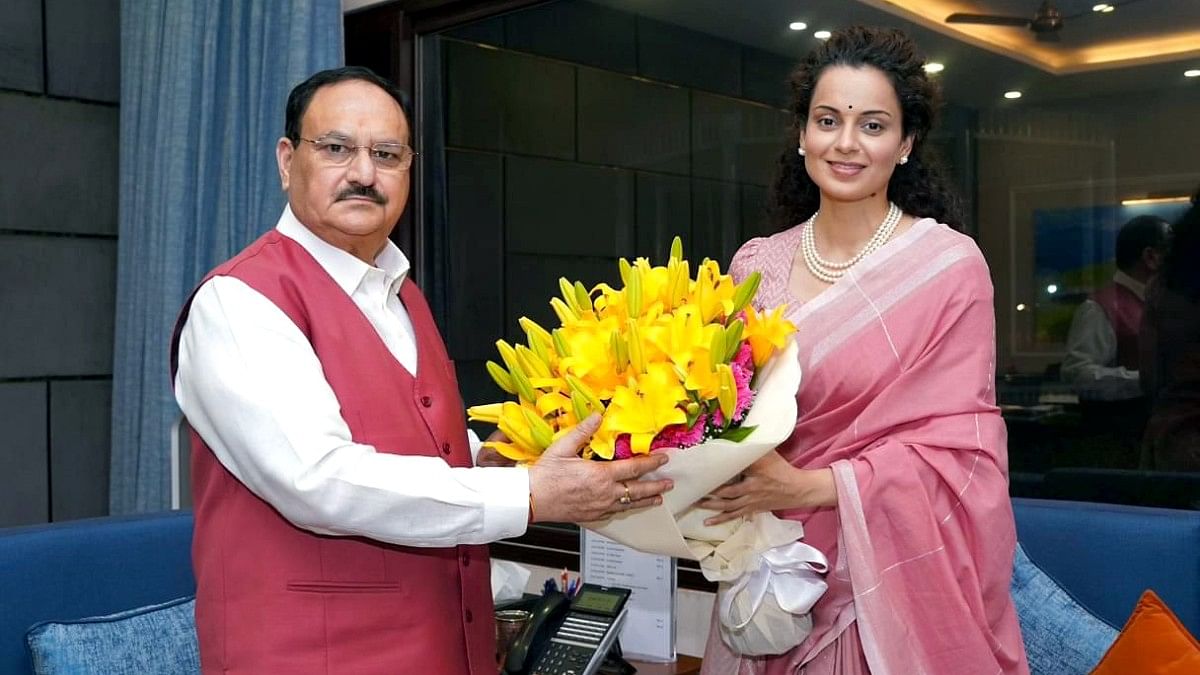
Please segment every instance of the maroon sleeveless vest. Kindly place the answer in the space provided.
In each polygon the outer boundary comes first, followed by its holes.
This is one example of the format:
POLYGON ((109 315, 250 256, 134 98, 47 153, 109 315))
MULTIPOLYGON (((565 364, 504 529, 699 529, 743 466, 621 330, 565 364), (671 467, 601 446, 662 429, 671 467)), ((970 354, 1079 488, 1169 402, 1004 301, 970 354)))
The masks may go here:
MULTIPOLYGON (((468 545, 445 548, 402 547, 358 537, 323 536, 294 526, 229 473, 199 436, 193 432, 192 476, 195 517, 193 560, 197 582, 196 612, 202 667, 206 673, 434 673, 449 675, 495 674, 494 629, 487 547, 468 545)), ((209 274, 235 277, 261 293, 287 314, 312 344, 356 442, 373 445, 379 452, 440 457, 455 467, 471 466, 462 404, 451 362, 421 292, 407 279, 399 292, 416 334, 419 365, 415 379, 396 360, 357 306, 302 246, 273 230, 209 274)), ((191 307, 189 298, 176 325, 171 352, 173 376, 177 369, 178 339, 191 307)))
POLYGON ((1117 366, 1122 366, 1130 370, 1139 370, 1139 352, 1138 339, 1145 302, 1127 287, 1121 284, 1112 283, 1093 293, 1092 298, 1103 310, 1114 330, 1117 341, 1117 366))

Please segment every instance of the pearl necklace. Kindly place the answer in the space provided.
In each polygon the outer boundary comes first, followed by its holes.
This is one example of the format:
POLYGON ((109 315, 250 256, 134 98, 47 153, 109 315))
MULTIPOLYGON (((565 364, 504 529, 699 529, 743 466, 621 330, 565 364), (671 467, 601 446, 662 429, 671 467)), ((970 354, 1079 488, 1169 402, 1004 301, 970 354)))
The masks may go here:
POLYGON ((801 248, 805 264, 813 276, 826 283, 832 284, 842 277, 848 269, 879 248, 890 239, 902 216, 902 210, 895 204, 889 201, 889 209, 886 216, 871 238, 855 256, 848 260, 841 262, 828 261, 821 257, 816 248, 813 225, 819 212, 815 212, 803 225, 801 248))

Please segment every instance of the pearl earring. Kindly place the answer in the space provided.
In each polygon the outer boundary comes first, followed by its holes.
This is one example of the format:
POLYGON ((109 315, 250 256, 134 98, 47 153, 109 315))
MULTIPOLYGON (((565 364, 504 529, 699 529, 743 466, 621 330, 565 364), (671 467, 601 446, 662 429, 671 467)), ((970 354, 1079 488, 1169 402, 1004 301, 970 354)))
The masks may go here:
POLYGON ((799 147, 798 146, 797 151, 800 156, 805 156, 806 153, 803 147, 799 147))
POLYGON ((906 155, 902 155, 899 159, 898 164, 903 165, 907 163, 908 161, 908 156, 906 155))

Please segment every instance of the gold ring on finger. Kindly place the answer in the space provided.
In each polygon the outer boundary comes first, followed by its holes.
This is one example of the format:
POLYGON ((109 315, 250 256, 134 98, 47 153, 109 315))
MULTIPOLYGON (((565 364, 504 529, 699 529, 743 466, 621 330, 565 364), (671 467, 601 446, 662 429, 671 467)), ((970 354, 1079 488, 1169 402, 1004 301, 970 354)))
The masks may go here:
POLYGON ((624 489, 624 493, 618 500, 619 503, 623 505, 631 504, 632 500, 628 484, 623 482, 622 485, 624 489))

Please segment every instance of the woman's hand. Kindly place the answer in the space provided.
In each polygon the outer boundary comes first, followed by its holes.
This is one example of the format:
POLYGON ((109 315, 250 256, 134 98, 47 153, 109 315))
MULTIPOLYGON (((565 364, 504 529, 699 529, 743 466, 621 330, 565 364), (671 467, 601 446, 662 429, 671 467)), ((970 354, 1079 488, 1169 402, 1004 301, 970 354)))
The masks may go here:
POLYGON ((814 508, 837 505, 836 490, 831 469, 804 470, 793 467, 776 452, 772 451, 754 463, 743 472, 741 479, 725 484, 697 504, 701 507, 722 512, 705 521, 705 525, 713 525, 760 512, 802 508, 814 508))

